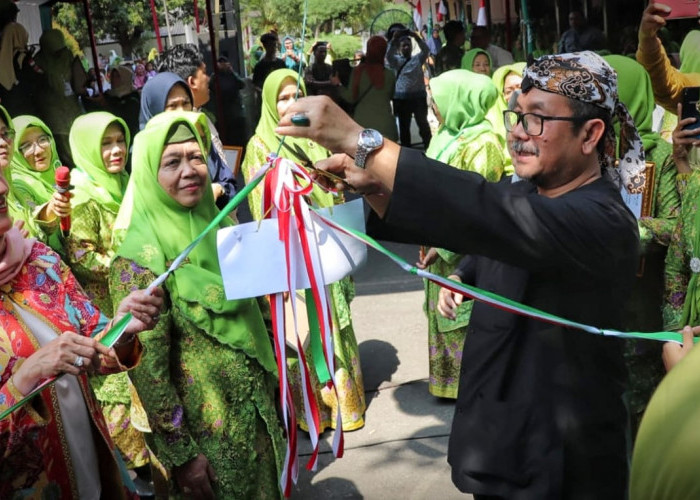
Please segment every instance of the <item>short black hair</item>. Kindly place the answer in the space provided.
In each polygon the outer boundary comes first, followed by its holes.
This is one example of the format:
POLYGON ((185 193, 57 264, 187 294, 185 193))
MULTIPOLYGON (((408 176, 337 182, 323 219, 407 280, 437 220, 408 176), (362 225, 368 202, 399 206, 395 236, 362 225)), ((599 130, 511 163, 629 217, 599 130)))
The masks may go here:
POLYGON ((204 63, 204 58, 195 44, 179 44, 162 53, 157 59, 156 66, 158 72, 171 72, 176 74, 186 81, 190 77, 194 77, 199 69, 204 63))
POLYGON ((451 20, 446 23, 443 29, 444 34, 447 41, 451 41, 456 36, 461 33, 465 32, 465 28, 463 23, 461 21, 451 20))
POLYGON ((603 121, 605 125, 604 132, 596 146, 598 152, 601 157, 604 153, 605 145, 605 140, 608 131, 612 125, 612 117, 609 111, 601 107, 594 104, 585 102, 576 99, 568 98, 569 106, 573 117, 580 118, 580 121, 572 122, 573 132, 578 133, 581 129, 586 121, 592 119, 599 119, 603 121))

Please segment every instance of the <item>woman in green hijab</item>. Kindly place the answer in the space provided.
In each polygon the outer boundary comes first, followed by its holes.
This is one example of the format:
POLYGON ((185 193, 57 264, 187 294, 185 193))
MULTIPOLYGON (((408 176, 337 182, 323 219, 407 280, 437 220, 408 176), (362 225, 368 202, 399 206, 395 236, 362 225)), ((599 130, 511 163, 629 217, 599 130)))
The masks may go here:
POLYGON ((28 236, 37 238, 41 240, 45 240, 46 236, 35 220, 31 211, 27 206, 23 199, 19 197, 13 185, 12 176, 11 162, 14 152, 14 146, 16 139, 16 132, 13 121, 5 108, 0 105, 0 125, 4 124, 12 138, 11 140, 5 140, 0 151, 0 170, 8 185, 9 191, 6 197, 7 201, 9 214, 16 223, 20 223, 23 230, 27 232, 28 236))
POLYGON ((486 50, 479 48, 474 48, 466 52, 462 58, 461 69, 465 69, 470 71, 488 76, 491 76, 491 59, 490 55, 486 50))
MULTIPOLYGON (((433 109, 440 123, 437 133, 433 138, 426 153, 428 157, 439 160, 459 169, 476 172, 493 182, 499 181, 504 172, 503 144, 494 132, 491 124, 485 117, 497 98, 498 91, 489 77, 463 69, 455 69, 444 73, 430 80, 433 109)), ((461 357, 473 301, 463 302, 458 308, 456 321, 444 318, 436 311, 441 286, 425 281, 426 301, 424 308, 428 319, 429 351, 429 391, 435 396, 454 399, 457 395, 461 357)), ((451 275, 462 256, 443 249, 431 248, 420 259, 420 266, 429 268, 430 272, 443 276, 451 275)))
MULTIPOLYGON (((74 186, 72 205, 72 225, 70 234, 66 240, 66 261, 92 302, 108 315, 113 314, 113 306, 109 291, 109 266, 115 251, 112 241, 113 228, 128 181, 128 175, 125 170, 130 140, 129 129, 123 120, 108 112, 95 112, 80 116, 73 123, 69 137, 72 153, 76 166, 71 173, 71 181, 74 186)), ((109 427, 111 437, 125 459, 127 467, 132 469, 149 464, 149 456, 143 436, 131 423, 131 393, 126 372, 112 375, 91 377, 90 381, 109 427)))
POLYGON ((506 133, 503 116, 503 111, 507 110, 509 101, 514 92, 521 89, 522 76, 526 63, 522 62, 518 62, 502 66, 495 70, 492 76, 492 80, 498 91, 498 95, 496 101, 487 114, 487 118, 492 125, 495 133, 501 137, 503 144, 503 151, 506 162, 506 174, 511 175, 514 170, 506 142, 506 133))
MULTIPOLYGON (((637 278, 624 311, 624 328, 629 331, 655 331, 676 326, 664 322, 662 315, 664 286, 664 262, 681 207, 681 200, 676 184, 678 173, 671 155, 673 147, 653 131, 653 115, 655 103, 650 77, 642 65, 631 58, 619 55, 603 56, 617 73, 619 98, 628 109, 642 138, 646 161, 654 164, 654 183, 651 187, 651 199, 650 216, 641 218, 638 222, 644 265, 642 276, 637 278)), ((661 345, 655 341, 626 340, 624 353, 630 381, 627 396, 634 436, 649 399, 665 373, 661 359, 661 345)), ((670 283, 675 294, 681 282, 670 283)))
MULTIPOLYGON (((335 428, 337 412, 340 408, 344 431, 360 429, 364 424, 365 405, 363 380, 360 366, 359 351, 353 328, 349 304, 354 296, 354 285, 350 277, 331 284, 333 332, 335 354, 337 389, 340 402, 336 399, 334 394, 317 381, 313 369, 311 373, 320 412, 320 429, 335 428)), ((249 181, 266 160, 267 155, 278 151, 280 138, 273 132, 280 117, 296 99, 298 73, 287 69, 279 69, 269 74, 264 83, 261 117, 254 136, 249 141, 242 167, 245 180, 249 181)), ((329 152, 317 144, 307 139, 287 137, 278 155, 308 168, 307 162, 314 163, 329 156, 329 152)), ((302 429, 307 430, 302 394, 302 386, 299 362, 296 357, 289 355, 288 360, 290 378, 299 425, 302 429)), ((322 190, 315 186, 310 197, 313 204, 320 207, 327 207, 344 203, 344 198, 322 190)), ((249 205, 254 218, 258 221, 261 217, 262 186, 258 186, 249 196, 249 205)), ((306 92, 304 81, 300 80, 299 96, 304 96, 306 92)), ((307 353, 307 361, 312 364, 311 354, 307 353)))
POLYGON ((63 238, 58 229, 58 222, 61 217, 71 216, 71 207, 69 194, 59 194, 54 187, 56 168, 62 164, 58 155, 55 142, 51 131, 41 119, 30 115, 20 115, 13 119, 16 133, 11 169, 12 187, 18 200, 26 206, 35 222, 40 234, 38 236, 42 241, 46 241, 55 250, 63 256, 63 238))
MULTIPOLYGON (((166 303, 155 328, 139 336, 145 348, 141 366, 129 374, 145 409, 151 431, 146 436, 150 449, 169 471, 180 492, 198 498, 279 498, 278 468, 285 449, 275 407, 276 365, 264 321, 256 299, 226 300, 217 257, 216 232, 210 232, 165 283, 166 303)), ((132 289, 147 287, 218 214, 207 170, 210 135, 205 116, 199 113, 173 111, 156 115, 134 139, 132 173, 115 225, 116 256, 110 268, 110 292, 115 303, 132 289)))

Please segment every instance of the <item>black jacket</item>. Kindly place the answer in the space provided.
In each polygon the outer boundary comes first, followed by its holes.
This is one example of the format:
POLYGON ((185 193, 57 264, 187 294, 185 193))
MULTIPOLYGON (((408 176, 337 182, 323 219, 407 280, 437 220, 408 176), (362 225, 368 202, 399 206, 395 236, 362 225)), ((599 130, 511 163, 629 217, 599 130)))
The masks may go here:
MULTIPOLYGON (((624 499, 627 476, 626 449, 626 412, 622 398, 626 378, 620 341, 521 317, 477 302, 474 307, 464 348, 459 389, 448 454, 454 484, 462 491, 514 499, 624 499)), ((574 321, 602 327, 619 328, 621 307, 634 277, 639 243, 636 222, 613 185, 603 178, 556 198, 541 197, 529 182, 490 184, 478 175, 448 167, 404 147, 400 156, 393 195, 384 221, 370 220, 369 229, 378 237, 441 247, 470 256, 460 271, 467 282, 520 302, 574 321)))

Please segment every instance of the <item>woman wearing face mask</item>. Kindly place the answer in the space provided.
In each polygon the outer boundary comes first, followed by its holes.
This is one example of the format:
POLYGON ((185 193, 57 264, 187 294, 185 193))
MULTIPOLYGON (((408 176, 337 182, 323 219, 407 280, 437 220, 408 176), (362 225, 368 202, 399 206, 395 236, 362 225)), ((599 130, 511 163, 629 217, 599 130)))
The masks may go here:
MULTIPOLYGON (((333 330, 338 385, 339 403, 332 392, 323 388, 317 379, 314 384, 320 411, 320 430, 335 426, 336 412, 340 410, 343 421, 343 430, 354 430, 363 427, 365 410, 364 389, 357 343, 353 329, 349 305, 354 295, 354 285, 349 277, 331 285, 333 330)), ((281 139, 273 132, 279 119, 296 99, 297 82, 298 74, 290 70, 282 69, 270 73, 264 84, 261 118, 254 135, 248 143, 242 170, 247 183, 265 162, 268 154, 277 151, 281 139)), ((279 154, 303 166, 306 161, 314 162, 329 157, 329 151, 307 139, 287 138, 279 154)), ((288 359, 290 381, 294 394, 298 422, 302 429, 307 430, 302 395, 302 387, 299 360, 291 355, 288 359)), ((315 186, 310 197, 316 206, 327 207, 345 202, 343 196, 335 197, 315 186)), ((249 194, 249 205, 254 218, 258 221, 262 216, 261 200, 263 187, 259 186, 249 194)), ((305 86, 302 80, 300 86, 300 96, 305 96, 305 86)))
POLYGON ((64 241, 58 228, 58 219, 71 216, 70 193, 58 193, 54 186, 56 168, 61 165, 52 133, 43 121, 34 116, 22 115, 13 119, 16 133, 13 157, 11 164, 11 184, 17 198, 28 207, 41 230, 48 236, 48 244, 55 250, 62 254, 64 241))

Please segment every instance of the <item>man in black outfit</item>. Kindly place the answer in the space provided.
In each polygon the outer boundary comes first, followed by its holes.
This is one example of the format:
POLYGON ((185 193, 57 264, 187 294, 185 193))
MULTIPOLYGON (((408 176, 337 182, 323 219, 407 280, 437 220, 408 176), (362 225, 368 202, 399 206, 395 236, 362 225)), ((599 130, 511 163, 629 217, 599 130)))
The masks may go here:
MULTIPOLYGON (((603 59, 591 52, 539 58, 525 72, 522 89, 513 110, 505 112, 508 143, 519 182, 489 183, 478 174, 456 170, 385 139, 342 116, 332 103, 322 98, 301 99, 281 118, 279 134, 309 137, 337 154, 315 166, 341 176, 365 197, 377 214, 370 221, 370 231, 381 238, 437 246, 474 257, 462 276, 477 286, 576 322, 612 329, 620 325, 621 308, 635 274, 639 241, 636 221, 623 202, 614 179, 634 193, 644 186, 642 145, 628 112, 618 101, 616 75, 603 59), (621 122, 621 169, 612 168, 615 137, 611 122, 614 115, 621 122), (305 113, 311 122, 308 128, 293 126, 290 119, 294 113, 305 113)), ((475 303, 465 344, 459 390, 448 452, 453 482, 461 491, 473 493, 476 499, 625 499, 627 480, 626 439, 627 417, 622 398, 626 377, 619 340, 549 324, 475 303)))

